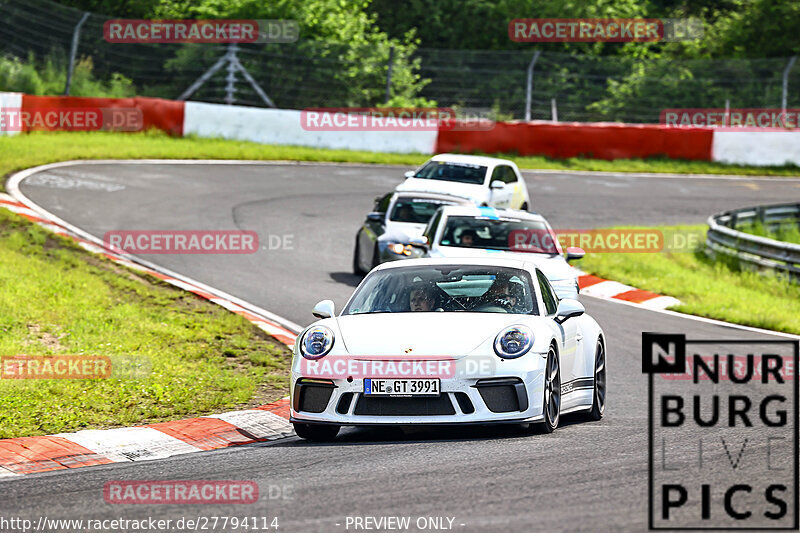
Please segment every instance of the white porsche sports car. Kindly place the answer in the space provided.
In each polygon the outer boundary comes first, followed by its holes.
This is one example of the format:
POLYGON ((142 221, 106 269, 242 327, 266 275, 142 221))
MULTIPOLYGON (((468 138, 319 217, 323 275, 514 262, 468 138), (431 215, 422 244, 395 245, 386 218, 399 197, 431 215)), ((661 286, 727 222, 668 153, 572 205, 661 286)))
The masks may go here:
POLYGON ((590 419, 598 420, 603 416, 606 396, 606 341, 602 330, 577 300, 558 300, 545 275, 531 262, 501 258, 418 259, 382 264, 371 271, 353 293, 341 314, 336 317, 332 300, 324 300, 315 306, 313 314, 321 319, 304 330, 295 342, 291 376, 291 420, 299 437, 312 440, 333 440, 342 425, 395 425, 473 423, 538 423, 549 433, 558 426, 560 414, 583 410, 590 419))

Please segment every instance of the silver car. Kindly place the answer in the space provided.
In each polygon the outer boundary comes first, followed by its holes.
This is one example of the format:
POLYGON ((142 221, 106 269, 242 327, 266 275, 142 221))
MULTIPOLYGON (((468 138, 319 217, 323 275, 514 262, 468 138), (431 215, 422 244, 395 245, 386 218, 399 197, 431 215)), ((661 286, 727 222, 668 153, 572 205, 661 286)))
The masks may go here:
POLYGON ((393 192, 377 198, 373 211, 368 214, 364 223, 357 233, 353 258, 353 270, 355 274, 362 275, 384 262, 421 256, 421 251, 408 243, 420 237, 433 214, 441 207, 456 205, 473 205, 470 199, 450 195, 420 192, 393 192))

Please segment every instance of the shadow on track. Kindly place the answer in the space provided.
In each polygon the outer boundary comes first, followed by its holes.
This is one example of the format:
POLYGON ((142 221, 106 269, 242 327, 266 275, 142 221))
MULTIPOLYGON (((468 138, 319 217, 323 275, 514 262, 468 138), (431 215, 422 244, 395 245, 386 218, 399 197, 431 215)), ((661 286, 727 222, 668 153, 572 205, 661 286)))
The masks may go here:
POLYGON ((344 284, 355 288, 361 281, 363 277, 347 272, 332 272, 328 274, 332 280, 338 283, 344 284))
POLYGON ((451 442, 482 440, 529 438, 534 439, 560 436, 559 431, 570 426, 590 423, 578 414, 562 415, 559 427, 553 434, 547 435, 534 425, 526 427, 521 424, 465 425, 438 426, 434 425, 406 426, 375 426, 343 427, 334 442, 314 442, 301 439, 282 442, 271 443, 270 447, 321 446, 343 446, 368 444, 375 445, 394 445, 404 443, 451 442))

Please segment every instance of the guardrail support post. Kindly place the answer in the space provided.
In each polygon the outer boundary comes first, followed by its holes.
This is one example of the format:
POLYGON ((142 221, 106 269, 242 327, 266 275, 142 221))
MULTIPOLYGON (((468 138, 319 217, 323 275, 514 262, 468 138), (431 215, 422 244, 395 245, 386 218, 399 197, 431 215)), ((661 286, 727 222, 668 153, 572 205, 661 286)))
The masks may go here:
POLYGON ((536 50, 530 63, 527 70, 526 100, 525 113, 525 121, 531 121, 532 88, 534 67, 542 51, 536 50))
POLYGON ((787 108, 788 86, 788 79, 789 73, 797 59, 797 56, 793 56, 790 60, 783 72, 782 87, 782 112, 785 113, 787 108))

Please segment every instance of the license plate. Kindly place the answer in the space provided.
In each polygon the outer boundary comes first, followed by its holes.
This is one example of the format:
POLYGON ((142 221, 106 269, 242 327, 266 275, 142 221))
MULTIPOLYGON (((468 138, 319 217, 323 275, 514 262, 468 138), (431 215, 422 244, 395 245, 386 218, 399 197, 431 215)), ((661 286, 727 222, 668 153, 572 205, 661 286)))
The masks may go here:
POLYGON ((440 392, 440 381, 438 378, 432 379, 382 379, 366 378, 364 381, 364 395, 371 396, 407 397, 418 396, 439 396, 440 392))

